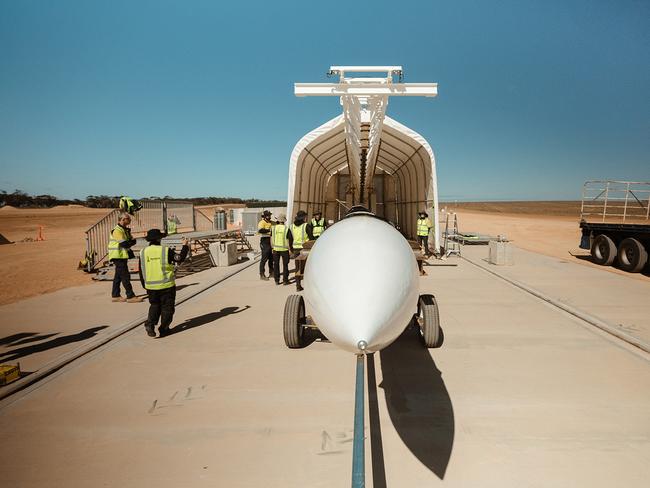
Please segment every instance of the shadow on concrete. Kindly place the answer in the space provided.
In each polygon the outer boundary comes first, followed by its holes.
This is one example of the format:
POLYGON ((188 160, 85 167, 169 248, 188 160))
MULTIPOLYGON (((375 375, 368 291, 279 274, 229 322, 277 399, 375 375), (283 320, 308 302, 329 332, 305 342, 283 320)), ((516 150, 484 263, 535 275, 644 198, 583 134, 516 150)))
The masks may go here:
POLYGON ((38 335, 38 333, 30 333, 24 332, 10 335, 0 339, 0 346, 6 345, 10 345, 17 341, 34 336, 38 335))
POLYGON ((176 289, 177 291, 185 288, 193 286, 199 284, 197 283, 190 283, 186 284, 176 285, 176 289))
POLYGON ((395 342, 380 352, 381 368, 383 380, 379 386, 384 389, 389 416, 399 436, 411 452, 429 469, 442 480, 444 478, 451 454, 454 438, 454 417, 452 403, 440 372, 437 368, 429 352, 422 343, 418 329, 410 326, 395 342))
POLYGON ((252 308, 248 305, 242 308, 232 306, 223 308, 217 312, 212 312, 191 318, 180 324, 170 329, 167 336, 178 333, 213 322, 226 316, 243 312, 250 308, 252 308))
MULTIPOLYGON (((84 341, 93 337, 101 330, 106 328, 109 326, 98 326, 90 328, 78 333, 59 337, 45 342, 11 350, 4 353, 0 354, 0 360, 5 361, 12 361, 32 354, 41 352, 65 345, 76 342, 84 341)), ((49 335, 45 335, 45 337, 49 337, 49 335)), ((34 340, 39 340, 35 338, 34 340)))
POLYGON ((374 360, 374 353, 366 355, 367 363, 368 407, 370 438, 373 488, 387 488, 385 467, 383 451, 383 444, 379 414, 377 394, 376 376, 374 360))
POLYGON ((318 329, 310 328, 305 328, 303 331, 302 343, 299 348, 305 348, 317 341, 320 342, 325 342, 330 343, 329 339, 318 329))
POLYGON ((48 334, 45 334, 37 335, 20 340, 11 343, 11 347, 22 345, 29 343, 37 342, 43 340, 47 339, 54 336, 58 335, 58 333, 52 333, 48 334))
MULTIPOLYGON (((578 255, 570 253, 572 257, 578 260, 584 261, 591 262, 595 264, 591 255, 578 255)), ((638 273, 645 276, 650 277, 650 259, 649 263, 638 273)), ((623 271, 618 264, 617 260, 615 260, 611 267, 623 271)), ((602 266, 603 270, 607 268, 607 266, 602 266)))

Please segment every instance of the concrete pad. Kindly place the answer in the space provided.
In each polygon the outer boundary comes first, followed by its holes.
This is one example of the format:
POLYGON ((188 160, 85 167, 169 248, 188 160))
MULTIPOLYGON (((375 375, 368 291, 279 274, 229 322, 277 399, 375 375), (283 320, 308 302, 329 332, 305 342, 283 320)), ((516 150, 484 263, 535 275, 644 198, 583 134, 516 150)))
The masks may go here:
MULTIPOLYGON (((98 337, 110 333, 116 328, 140 316, 146 315, 149 305, 146 299, 141 303, 111 302, 111 294, 112 282, 97 282, 93 284, 69 288, 6 305, 0 307, 0 314, 3 318, 0 330, 0 363, 20 363, 23 372, 35 372, 42 366, 98 337)), ((177 279, 177 299, 181 299, 203 285, 228 274, 250 263, 242 263, 237 265, 223 268, 214 268, 177 279)), ((144 296, 145 292, 138 281, 132 281, 134 292, 139 296, 144 296)))
POLYGON ((650 282, 635 279, 630 275, 621 275, 607 272, 605 268, 595 268, 582 266, 566 260, 541 255, 513 246, 514 266, 496 266, 487 264, 488 251, 486 247, 463 246, 463 256, 474 260, 507 277, 526 284, 560 302, 577 308, 610 323, 621 330, 650 344, 650 282))
MULTIPOLYGON (((350 484, 355 358, 326 342, 315 342, 301 350, 287 350, 282 340, 282 313, 286 297, 294 289, 260 281, 254 266, 179 306, 174 324, 179 332, 162 339, 149 339, 142 329, 134 330, 69 366, 26 395, 0 409, 0 431, 13 456, 0 459, 3 481, 9 486, 217 486, 270 487, 345 486, 350 484)), ((367 486, 535 486, 574 487, 645 486, 650 472, 648 457, 650 450, 650 362, 579 324, 576 320, 465 262, 456 267, 428 268, 429 275, 422 278, 422 291, 437 295, 446 339, 442 349, 424 350, 415 329, 408 330, 398 341, 372 358, 369 371, 366 437, 367 486)))

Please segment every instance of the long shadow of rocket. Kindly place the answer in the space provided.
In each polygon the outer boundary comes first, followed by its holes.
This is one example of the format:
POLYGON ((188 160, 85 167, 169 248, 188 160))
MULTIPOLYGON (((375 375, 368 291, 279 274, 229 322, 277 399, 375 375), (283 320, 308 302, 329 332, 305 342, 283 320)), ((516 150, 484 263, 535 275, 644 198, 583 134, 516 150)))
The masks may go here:
POLYGON ((441 374, 427 349, 423 345, 417 329, 409 327, 395 342, 380 352, 381 367, 383 380, 379 386, 384 389, 389 415, 398 434, 410 451, 428 468, 441 479, 444 478, 451 454, 454 438, 454 417, 452 404, 441 374))

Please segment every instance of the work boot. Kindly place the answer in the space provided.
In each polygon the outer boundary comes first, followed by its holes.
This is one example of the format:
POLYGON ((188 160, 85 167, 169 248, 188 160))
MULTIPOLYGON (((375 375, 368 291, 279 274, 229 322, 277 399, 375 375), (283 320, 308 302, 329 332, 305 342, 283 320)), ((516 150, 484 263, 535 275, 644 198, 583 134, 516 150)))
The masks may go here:
POLYGON ((143 301, 143 297, 134 296, 126 299, 126 302, 131 303, 139 303, 143 301))
POLYGON ((261 273, 263 274, 260 274, 260 280, 267 281, 270 279, 264 275, 266 274, 261 273))
POLYGON ((155 331, 153 326, 152 326, 147 323, 145 323, 145 329, 147 333, 147 335, 151 337, 155 337, 156 335, 155 331))
POLYGON ((165 336, 169 335, 170 330, 169 327, 160 327, 159 330, 159 337, 161 338, 165 336))
POLYGON ((288 280, 286 280, 281 284, 285 285, 289 285, 290 284, 288 280))
POLYGON ((304 290, 305 289, 301 286, 302 285, 298 283, 296 286, 296 290, 299 292, 304 290))
POLYGON ((112 297, 112 302, 125 302, 126 300, 126 298, 120 296, 118 297, 112 297))
POLYGON ((280 285, 280 282, 279 281, 275 281, 275 285, 280 285))

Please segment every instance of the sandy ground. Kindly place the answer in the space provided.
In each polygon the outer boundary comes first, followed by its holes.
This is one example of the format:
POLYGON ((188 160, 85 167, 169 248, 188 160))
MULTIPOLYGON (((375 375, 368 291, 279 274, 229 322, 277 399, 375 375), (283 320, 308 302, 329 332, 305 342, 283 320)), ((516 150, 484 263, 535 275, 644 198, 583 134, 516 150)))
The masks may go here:
MULTIPOLYGON (((519 248, 556 258, 565 259, 569 261, 650 282, 647 266, 645 273, 628 273, 611 266, 606 267, 591 263, 589 251, 578 248, 581 234, 578 224, 578 217, 563 215, 536 215, 525 212, 519 213, 505 213, 502 208, 490 211, 470 210, 459 208, 456 212, 458 216, 459 232, 475 232, 496 236, 500 234, 504 236, 519 248)), ((444 231, 444 221, 441 227, 444 231)), ((528 210, 527 206, 523 209, 528 210)))
POLYGON ((85 230, 109 212, 111 209, 94 209, 72 206, 63 206, 49 209, 17 209, 9 207, 0 208, 0 233, 15 244, 0 245, 0 274, 4 277, 0 282, 0 304, 6 304, 30 297, 72 286, 91 283, 91 276, 77 269, 78 262, 85 256, 85 230), (20 242, 26 238, 36 238, 41 224, 43 228, 43 234, 46 240, 39 242, 20 242))
MULTIPOLYGON (((0 305, 9 303, 72 286, 91 283, 91 276, 76 268, 85 251, 85 230, 110 211, 107 209, 91 209, 73 206, 48 209, 17 209, 9 207, 0 208, 0 233, 16 244, 0 245, 0 272, 4 278, 0 284, 0 305), (38 233, 39 225, 44 225, 44 242, 19 242, 25 238, 34 238, 38 233)), ((504 234, 520 248, 563 259, 569 259, 584 265, 600 267, 583 258, 589 254, 578 248, 580 233, 578 226, 579 214, 579 204, 575 202, 493 202, 448 204, 447 209, 458 213, 460 230, 464 232, 474 231, 493 235, 504 234)), ((611 267, 602 269, 644 280, 650 280, 649 276, 639 274, 631 275, 611 267)), ((211 216, 212 206, 201 209, 207 216, 211 216)), ((211 223, 206 219, 206 224, 209 228, 211 223)))

